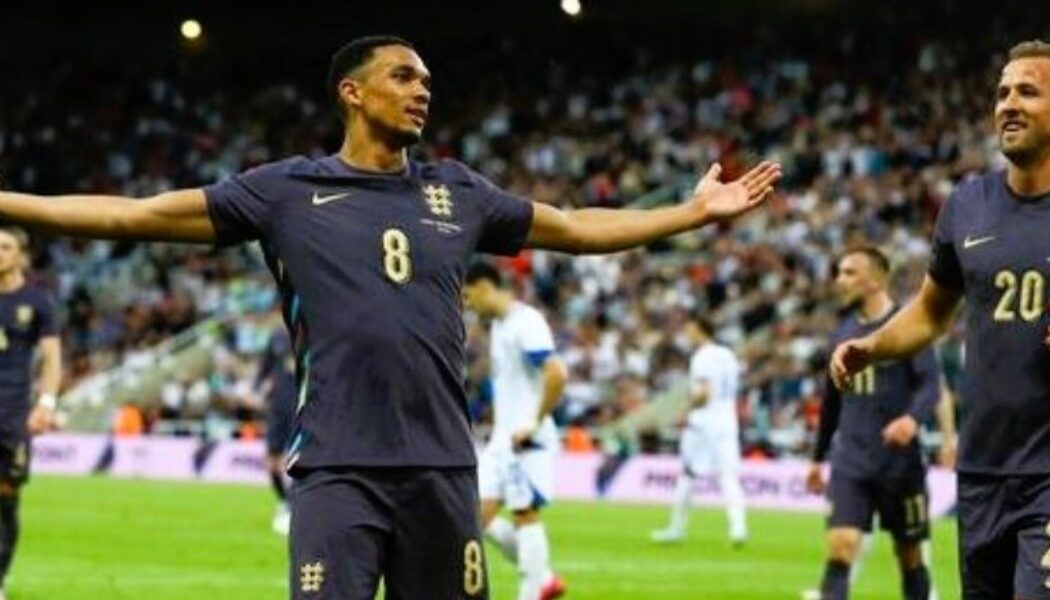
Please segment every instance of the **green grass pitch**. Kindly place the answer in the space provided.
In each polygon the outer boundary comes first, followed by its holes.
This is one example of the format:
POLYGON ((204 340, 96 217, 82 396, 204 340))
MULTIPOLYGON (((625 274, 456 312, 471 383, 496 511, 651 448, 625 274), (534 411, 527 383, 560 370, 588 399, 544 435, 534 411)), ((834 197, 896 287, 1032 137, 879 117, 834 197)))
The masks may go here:
MULTIPOLYGON (((285 541, 268 529, 274 500, 267 488, 117 480, 105 478, 69 478, 37 477, 25 490, 22 506, 22 538, 7 588, 10 600, 222 599, 280 600, 285 597, 285 541)), ((747 548, 733 550, 724 538, 725 520, 721 511, 694 511, 689 540, 676 547, 655 547, 647 541, 648 530, 662 525, 667 515, 663 507, 617 506, 608 504, 560 503, 546 512, 556 568, 571 585, 568 598, 602 600, 710 599, 714 600, 798 598, 800 590, 817 582, 822 562, 822 530, 819 516, 755 511, 749 515, 752 538, 747 548)), ((900 598, 888 537, 881 536, 854 589, 853 599, 900 598)), ((942 599, 958 598, 954 522, 937 522, 935 533, 934 577, 942 599)), ((515 570, 489 548, 493 600, 513 599, 516 582, 515 570)))

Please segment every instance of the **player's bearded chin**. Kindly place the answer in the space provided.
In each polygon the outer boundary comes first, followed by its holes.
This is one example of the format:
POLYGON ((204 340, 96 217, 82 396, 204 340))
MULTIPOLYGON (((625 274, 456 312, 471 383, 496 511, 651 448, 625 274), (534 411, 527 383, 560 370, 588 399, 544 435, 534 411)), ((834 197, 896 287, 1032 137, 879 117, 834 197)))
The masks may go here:
POLYGON ((1033 134, 1031 132, 1026 137, 1011 144, 1006 143, 1000 135, 1000 145, 1003 155, 1015 166, 1022 168, 1032 165, 1044 158, 1050 151, 1050 136, 1033 134))

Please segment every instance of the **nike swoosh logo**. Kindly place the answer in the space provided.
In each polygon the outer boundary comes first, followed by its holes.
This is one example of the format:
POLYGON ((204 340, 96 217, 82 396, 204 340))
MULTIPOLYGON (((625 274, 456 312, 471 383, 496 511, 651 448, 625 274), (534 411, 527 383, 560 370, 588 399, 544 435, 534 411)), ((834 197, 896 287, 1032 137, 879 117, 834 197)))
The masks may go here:
POLYGON ((350 195, 350 192, 321 196, 315 191, 312 198, 312 205, 318 206, 326 204, 340 199, 350 195))
POLYGON ((968 236, 964 239, 964 243, 963 245, 964 249, 969 249, 991 241, 995 239, 995 236, 989 236, 977 238, 972 238, 968 236))

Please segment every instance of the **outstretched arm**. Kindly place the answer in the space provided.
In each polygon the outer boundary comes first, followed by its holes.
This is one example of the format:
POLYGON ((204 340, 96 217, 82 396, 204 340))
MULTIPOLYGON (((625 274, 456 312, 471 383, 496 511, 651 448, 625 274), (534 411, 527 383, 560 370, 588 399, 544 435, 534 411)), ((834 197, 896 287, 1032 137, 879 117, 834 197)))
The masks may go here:
POLYGON ((142 199, 114 196, 90 195, 72 195, 48 197, 0 191, 0 218, 5 222, 52 234, 92 238, 209 243, 215 242, 215 234, 207 209, 205 194, 200 188, 168 192, 142 199))
POLYGON ((910 357, 933 342, 948 329, 961 299, 961 292, 943 286, 927 275, 918 294, 900 311, 879 329, 864 337, 842 343, 835 350, 831 360, 830 373, 836 385, 841 389, 848 388, 853 374, 876 362, 910 357))
POLYGON ((697 228, 712 222, 731 219, 754 209, 771 196, 774 185, 781 175, 780 165, 770 162, 763 162, 736 181, 725 184, 718 181, 721 170, 719 165, 714 165, 697 185, 689 201, 675 206, 649 210, 613 209, 586 209, 575 211, 563 211, 545 204, 535 204, 534 217, 527 241, 529 247, 550 249, 574 253, 609 253, 653 242, 668 236, 697 228))

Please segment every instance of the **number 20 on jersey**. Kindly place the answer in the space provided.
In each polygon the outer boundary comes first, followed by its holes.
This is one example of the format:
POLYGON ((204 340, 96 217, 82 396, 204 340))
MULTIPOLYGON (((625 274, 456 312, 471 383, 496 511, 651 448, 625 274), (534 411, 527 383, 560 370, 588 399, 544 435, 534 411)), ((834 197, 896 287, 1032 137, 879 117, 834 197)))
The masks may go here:
POLYGON ((1000 296, 993 314, 994 322, 1013 322, 1019 318, 1025 322, 1034 322, 1042 316, 1046 302, 1045 293, 1045 278, 1041 272, 1034 270, 1029 270, 1019 274, 1010 270, 1001 270, 994 276, 994 285, 1000 292, 1000 296))

